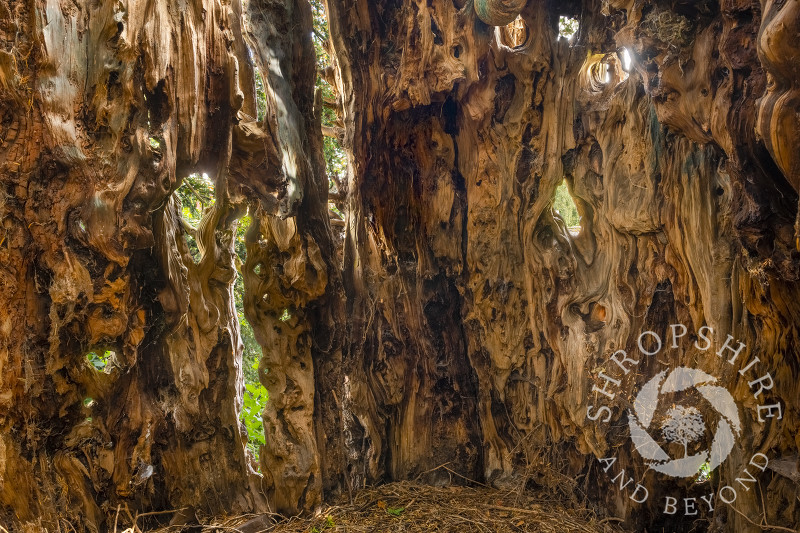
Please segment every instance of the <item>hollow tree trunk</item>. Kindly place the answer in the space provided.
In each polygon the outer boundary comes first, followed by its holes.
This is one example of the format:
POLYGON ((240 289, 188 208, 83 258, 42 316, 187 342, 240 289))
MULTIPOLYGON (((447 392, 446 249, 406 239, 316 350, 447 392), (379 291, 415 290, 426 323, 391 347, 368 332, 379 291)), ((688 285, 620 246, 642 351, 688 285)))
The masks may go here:
MULTIPOLYGON (((421 477, 437 483, 451 477, 441 464, 463 476, 513 488, 531 482, 588 496, 636 527, 690 528, 693 519, 664 515, 665 498, 677 490, 694 497, 692 479, 679 482, 649 471, 631 442, 627 424, 634 393, 662 369, 693 365, 725 380, 741 410, 743 431, 731 456, 714 475, 714 511, 704 517, 730 530, 744 531, 762 520, 760 491, 740 488, 733 510, 715 492, 738 477, 754 452, 791 464, 797 459, 798 357, 798 257, 792 225, 797 212, 796 115, 797 3, 739 1, 705 2, 529 2, 518 10, 526 30, 520 43, 505 28, 486 25, 478 16, 492 1, 379 2, 327 0, 351 160, 343 279, 347 300, 345 428, 352 484, 421 477), (621 348, 634 355, 639 332, 650 330, 666 340, 670 323, 687 325, 686 345, 641 361, 634 372, 623 374, 605 425, 588 419, 587 407, 597 408, 613 354, 621 348), (551 208, 555 188, 565 178, 582 217, 580 233, 569 231, 551 208), (692 347, 704 324, 714 329, 713 352, 723 347, 728 334, 747 345, 735 364, 692 347), (774 379, 774 388, 760 399, 737 372, 756 356, 774 379), (649 490, 648 502, 637 508, 612 477, 620 471, 649 490), (581 26, 574 41, 556 37, 559 15, 577 18, 581 26), (757 405, 781 403, 783 416, 758 423, 757 405), (634 57, 630 75, 622 69, 622 46, 634 57), (610 474, 597 458, 617 457, 610 474)), ((797 480, 769 469, 759 475, 768 524, 798 525, 797 480)))
POLYGON ((664 515, 664 500, 674 489, 694 496, 692 481, 674 481, 649 470, 629 438, 634 396, 655 375, 679 367, 697 367, 724 380, 742 418, 735 449, 712 477, 714 511, 702 517, 729 531, 746 531, 762 518, 776 526, 800 524, 797 502, 798 330, 797 167, 798 2, 739 0, 702 1, 326 0, 349 166, 343 250, 337 250, 329 222, 310 13, 307 1, 78 2, 0 0, 0 304, 0 521, 28 529, 108 531, 119 507, 133 512, 184 509, 173 520, 241 512, 310 510, 325 497, 384 480, 420 478, 436 484, 467 478, 504 487, 545 486, 567 497, 582 495, 637 528, 688 528, 693 519, 664 515), (244 267, 245 312, 264 351, 260 378, 269 390, 260 476, 252 470, 239 421, 242 379, 239 331, 232 296, 234 231, 248 208, 253 215, 244 267), (216 201, 196 231, 203 258, 192 261, 173 191, 192 172, 206 172, 215 184, 216 201), (686 344, 637 362, 635 371, 621 374, 615 398, 604 402, 603 389, 618 349, 634 355, 643 330, 667 339, 671 324, 686 325, 686 344), (774 466, 754 471, 760 489, 740 489, 734 506, 720 502, 719 487, 737 477, 754 452, 766 454, 774 466), (565 178, 582 217, 580 232, 571 231, 551 208, 555 189, 565 178), (614 470, 646 487, 650 498, 637 508, 598 459, 614 455, 614 470), (759 399, 744 376, 754 356, 775 385, 759 399), (257 121, 253 65, 266 77, 267 117, 257 121), (85 361, 88 351, 113 350, 109 373, 98 373, 85 361), (559 15, 575 17, 581 26, 573 41, 556 38, 559 15), (728 335, 746 345, 732 364, 717 355, 728 335), (759 405, 778 402, 783 415, 758 423, 759 405), (590 419, 588 409, 603 401, 610 416, 603 424, 590 419), (711 326, 713 351, 693 348, 711 326), (634 57, 630 74, 622 70, 622 47, 634 57))
MULTIPOLYGON (((0 524, 28 529, 109 531, 122 508, 120 525, 133 512, 181 509, 174 520, 267 510, 272 481, 255 473, 245 450, 246 435, 238 419, 242 404, 241 344, 233 295, 235 226, 250 205, 265 231, 272 224, 287 229, 298 211, 304 214, 296 237, 281 233, 297 251, 290 260, 306 271, 303 305, 308 318, 321 322, 326 315, 310 304, 336 287, 328 222, 317 214, 327 212, 326 189, 320 163, 320 134, 312 109, 316 65, 309 38, 310 16, 307 2, 249 2, 250 12, 270 11, 270 29, 247 30, 240 0, 177 2, 76 2, 0 1, 0 114, 2 118, 0 217, 0 482, 0 524), (203 257, 195 264, 188 249, 179 206, 172 194, 190 172, 206 172, 215 185, 216 204, 204 216, 195 235, 203 257), (260 123, 255 120, 254 77, 246 38, 268 80, 271 113, 260 123), (87 352, 114 352, 106 372, 97 372, 87 360, 87 352)), ((311 477, 320 486, 319 448, 310 422, 306 435, 296 440, 287 463, 308 455, 317 466, 311 477)), ((322 342, 297 333, 304 357, 334 350, 335 335, 322 342)), ((310 420, 314 400, 313 369, 311 364, 297 381, 304 387, 303 416, 310 420)), ((303 504, 299 492, 288 489, 272 498, 283 509, 303 504)), ((265 455, 266 471, 289 485, 286 473, 269 463, 275 452, 265 455)), ((306 497, 310 504, 319 500, 319 489, 306 497)))

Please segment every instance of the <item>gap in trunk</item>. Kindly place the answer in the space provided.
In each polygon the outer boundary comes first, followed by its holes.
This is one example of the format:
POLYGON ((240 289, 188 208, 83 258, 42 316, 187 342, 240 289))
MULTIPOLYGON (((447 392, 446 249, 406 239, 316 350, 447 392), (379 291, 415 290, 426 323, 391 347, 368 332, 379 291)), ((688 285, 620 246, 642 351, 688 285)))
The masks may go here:
POLYGON ((577 19, 562 15, 559 16, 558 29, 558 35, 559 39, 563 38, 571 41, 576 36, 579 29, 579 23, 577 19))
POLYGON ((632 67, 633 63, 633 58, 630 52, 627 48, 623 47, 618 51, 618 57, 620 61, 622 68, 624 72, 629 73, 632 67))
POLYGON ((556 189, 553 202, 553 207, 560 216, 572 236, 578 236, 582 230, 581 223, 581 218, 574 199, 570 193, 565 179, 560 184, 556 189))
POLYGON ((214 183, 206 173, 199 173, 195 172, 184 178, 181 185, 175 193, 180 206, 180 214, 186 234, 186 238, 190 253, 195 263, 198 264, 203 257, 197 242, 197 230, 205 214, 210 212, 215 203, 216 192, 214 183))
MULTIPOLYGON (((268 399, 267 389, 259 382, 258 368, 262 354, 251 325, 245 317, 243 304, 244 290, 242 268, 246 261, 245 234, 254 220, 249 210, 237 223, 234 246, 236 256, 235 260, 237 273, 234 283, 233 292, 240 338, 243 346, 242 365, 244 379, 243 406, 238 418, 247 427, 248 437, 247 448, 254 458, 254 469, 260 469, 258 459, 260 448, 265 442, 264 431, 261 419, 261 413, 268 399)), ((197 232, 204 217, 210 214, 215 203, 216 193, 215 184, 206 173, 195 172, 186 177, 175 193, 176 197, 180 204, 180 212, 190 253, 195 264, 199 264, 203 257, 197 241, 197 232)), ((260 74, 256 71, 256 96, 260 115, 263 102, 263 79, 260 95, 258 82, 260 74)))
POLYGON ((114 351, 110 350, 97 350, 88 352, 86 356, 87 360, 96 371, 108 373, 110 367, 108 366, 116 355, 114 351))
POLYGON ((628 48, 623 47, 618 49, 614 57, 615 62, 619 70, 619 82, 625 81, 629 76, 632 65, 632 58, 628 48))
MULTIPOLYGON (((265 119, 267 106, 266 88, 263 75, 258 67, 254 65, 253 68, 255 84, 255 94, 257 114, 257 120, 260 124, 265 119)), ((251 59, 252 57, 252 51, 250 51, 251 59)))
POLYGON ((259 458, 261 446, 265 444, 265 434, 262 421, 261 414, 269 397, 268 391, 259 380, 259 366, 262 355, 261 347, 256 340, 254 330, 244 314, 244 296, 243 267, 246 262, 246 251, 245 236, 254 220, 253 215, 249 212, 238 221, 235 244, 237 274, 234 284, 234 298, 241 342, 243 346, 242 363, 244 378, 243 405, 239 418, 246 427, 248 435, 247 447, 255 461, 255 469, 260 471, 260 463, 259 458))
POLYGON ((332 78, 326 78, 325 72, 332 72, 333 66, 330 56, 330 49, 328 19, 324 3, 320 0, 312 0, 313 31, 312 35, 317 61, 316 91, 321 94, 322 105, 321 114, 322 129, 324 134, 323 141, 323 152, 329 188, 329 212, 332 226, 344 228, 345 210, 344 202, 346 196, 347 154, 343 147, 341 132, 344 126, 341 115, 341 103, 335 87, 331 84, 332 78))

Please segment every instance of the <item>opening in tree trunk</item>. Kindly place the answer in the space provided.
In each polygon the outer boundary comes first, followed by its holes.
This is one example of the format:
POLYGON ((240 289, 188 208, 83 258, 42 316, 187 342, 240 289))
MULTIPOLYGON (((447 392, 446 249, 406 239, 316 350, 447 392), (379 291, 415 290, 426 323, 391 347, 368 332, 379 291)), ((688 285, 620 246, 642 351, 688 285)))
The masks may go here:
MULTIPOLYGON (((795 531, 799 528, 800 292, 800 120, 800 5, 797 1, 483 0, 198 0, 194 2, 0 0, 0 526, 13 531, 107 531, 189 525, 244 514, 263 526, 270 513, 309 514, 325 502, 366 499, 364 488, 394 482, 398 494, 417 492, 451 503, 437 488, 456 484, 466 499, 493 489, 513 490, 527 501, 544 492, 595 512, 598 528, 613 522, 631 530, 795 531)), ((381 516, 400 517, 411 503, 379 499, 381 516)), ((516 517, 503 498, 493 509, 516 517)))

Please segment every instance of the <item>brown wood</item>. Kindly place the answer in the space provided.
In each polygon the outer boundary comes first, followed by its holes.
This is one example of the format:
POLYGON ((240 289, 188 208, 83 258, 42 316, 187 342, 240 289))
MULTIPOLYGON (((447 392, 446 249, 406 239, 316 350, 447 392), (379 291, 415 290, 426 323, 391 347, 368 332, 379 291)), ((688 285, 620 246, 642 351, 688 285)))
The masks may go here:
POLYGON ((503 488, 546 487, 559 497, 581 499, 637 530, 690 529, 693 521, 663 516, 663 497, 690 487, 649 473, 629 440, 627 417, 636 391, 662 369, 695 365, 728 381, 744 422, 737 449, 714 475, 732 481, 753 452, 764 453, 778 462, 757 475, 761 490, 739 491, 735 511, 718 501, 708 523, 725 531, 758 531, 757 522, 795 528, 800 522, 797 474, 800 353, 800 255, 796 228, 800 185, 798 1, 792 0, 567 0, 560 2, 488 0, 327 0, 333 65, 319 74, 334 84, 343 128, 322 128, 323 96, 314 93, 317 73, 308 0, 197 0, 192 2, 0 0, 0 524, 27 531, 105 531, 127 514, 145 513, 138 526, 243 513, 310 511, 322 501, 386 480, 420 479, 433 484, 474 481, 503 488), (245 313, 263 350, 260 378, 269 391, 260 474, 252 469, 239 419, 243 381, 239 327, 233 302, 234 231, 249 207, 253 215, 244 267, 245 313), (681 323, 692 341, 709 325, 718 351, 728 335, 747 344, 736 364, 687 345, 642 361, 622 382, 605 425, 586 420, 613 354, 621 348, 634 353, 639 332, 652 330, 666 340, 670 324, 681 323), (203 258, 193 261, 174 192, 192 172, 206 172, 215 184, 215 203, 194 233, 203 258), (349 160, 341 220, 330 221, 322 134, 341 138, 349 160), (651 494, 647 503, 635 508, 596 461, 608 454, 651 494), (551 207, 556 189, 565 179, 582 218, 580 232, 571 232, 551 207), (755 356, 774 379, 773 389, 761 400, 736 372, 755 356), (258 121, 253 67, 265 75, 267 116, 258 121), (87 352, 107 350, 115 352, 108 372, 98 372, 86 361, 87 352), (758 404, 780 401, 784 418, 757 424, 758 404), (561 15, 579 19, 574 39, 557 38, 561 15), (622 47, 634 57, 630 73, 622 70, 622 47))
MULTIPOLYGON (((637 389, 663 368, 698 365, 730 381, 746 427, 734 456, 714 474, 732 482, 754 451, 778 457, 797 449, 798 365, 798 255, 792 226, 797 212, 794 127, 798 108, 791 96, 797 85, 796 1, 764 5, 746 0, 715 2, 528 2, 521 14, 528 40, 512 49, 503 30, 477 21, 472 2, 382 2, 329 0, 331 31, 351 166, 343 278, 349 305, 347 375, 351 385, 344 400, 353 485, 420 476, 435 484, 443 472, 430 469, 446 461, 460 474, 499 486, 519 488, 527 482, 586 495, 637 529, 689 530, 693 521, 663 515, 665 496, 692 486, 648 473, 627 435, 627 413, 637 389), (672 323, 686 324, 691 337, 704 325, 714 327, 717 351, 729 333, 746 344, 747 357, 758 356, 776 381, 770 400, 783 403, 783 419, 757 424, 754 392, 735 373, 748 359, 743 355, 734 369, 718 357, 687 347, 648 359, 626 378, 612 405, 612 422, 600 425, 587 420, 586 407, 599 402, 592 390, 616 349, 635 350, 639 331, 654 330, 663 337, 672 323), (648 487, 651 499, 638 508, 611 482, 596 459, 612 454, 619 458, 615 467, 648 487), (555 190, 565 178, 582 218, 580 233, 572 234, 550 208, 555 190), (558 16, 579 18, 580 30, 572 40, 557 37, 558 16), (624 72, 618 53, 624 46, 635 59, 630 74, 624 72)), ((800 525, 794 481, 768 471, 759 477, 763 493, 740 489, 735 508, 758 523, 800 525)), ((719 500, 712 522, 729 531, 758 530, 719 500)))
MULTIPOLYGON (((308 479, 299 473, 301 489, 293 492, 285 472, 269 464, 266 471, 279 477, 286 503, 272 493, 271 475, 259 476, 249 466, 238 416, 242 400, 241 340, 231 292, 235 272, 232 233, 248 204, 259 211, 263 224, 304 213, 295 261, 310 249, 323 272, 303 306, 332 286, 324 271, 331 256, 327 204, 313 189, 321 178, 320 137, 312 109, 316 59, 307 33, 286 30, 312 25, 307 3, 248 3, 250 26, 245 26, 240 2, 131 2, 0 1, 2 164, 0 275, 0 369, 0 524, 36 524, 33 529, 108 531, 117 508, 144 511, 182 509, 180 520, 267 510, 269 497, 280 509, 298 508, 308 479), (178 205, 172 195, 187 174, 206 171, 216 186, 216 202, 194 234, 204 255, 196 265, 188 251, 178 205), (253 74, 247 43, 254 50, 255 62, 269 77, 269 115, 261 124, 255 121, 253 74), (88 352, 115 352, 107 372, 97 372, 86 359, 88 352), (286 54, 296 59, 269 69, 272 58, 286 54), (269 10, 269 27, 257 24, 269 10), (306 231, 315 215, 323 221, 306 231)), ((294 454, 316 457, 315 433, 309 428, 306 439, 292 445, 294 454)), ((310 425, 313 407, 313 366, 309 363, 305 381, 308 394, 303 424, 310 425)), ((298 333, 310 356, 323 349, 298 333)), ((309 502, 319 501, 319 491, 307 495, 309 502)), ((268 318, 253 317, 256 324, 268 324, 268 318)), ((138 524, 153 526, 152 515, 138 524)), ((273 391, 274 406, 282 397, 273 391)))

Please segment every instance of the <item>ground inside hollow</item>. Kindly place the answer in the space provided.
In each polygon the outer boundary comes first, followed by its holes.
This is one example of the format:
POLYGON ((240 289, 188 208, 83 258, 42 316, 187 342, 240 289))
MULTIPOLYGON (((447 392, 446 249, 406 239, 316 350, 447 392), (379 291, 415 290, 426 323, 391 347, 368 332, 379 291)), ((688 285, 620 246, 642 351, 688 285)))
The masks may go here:
MULTIPOLYGON (((234 531, 242 533, 269 532, 273 533, 374 532, 515 532, 576 532, 601 533, 622 532, 617 519, 598 517, 593 510, 565 500, 550 492, 536 493, 493 489, 486 487, 445 486, 438 487, 410 482, 396 482, 372 488, 363 489, 354 494, 352 503, 346 502, 336 505, 325 505, 312 517, 283 518, 278 516, 234 517, 209 523, 202 531, 234 531)), ((176 529, 164 528, 160 533, 176 529)))

